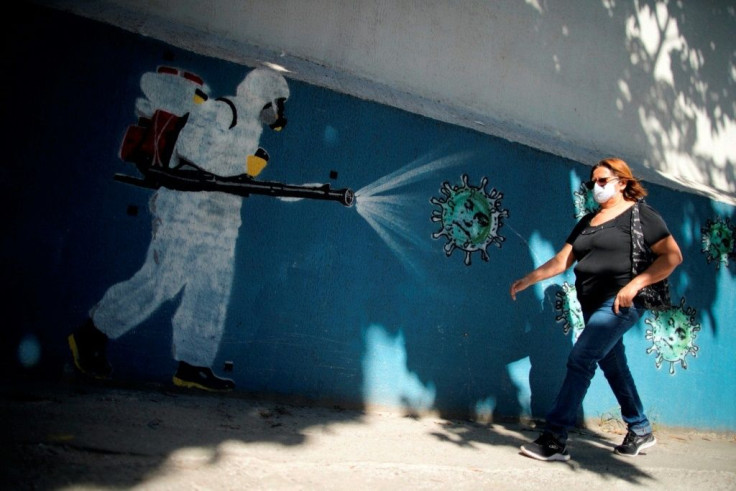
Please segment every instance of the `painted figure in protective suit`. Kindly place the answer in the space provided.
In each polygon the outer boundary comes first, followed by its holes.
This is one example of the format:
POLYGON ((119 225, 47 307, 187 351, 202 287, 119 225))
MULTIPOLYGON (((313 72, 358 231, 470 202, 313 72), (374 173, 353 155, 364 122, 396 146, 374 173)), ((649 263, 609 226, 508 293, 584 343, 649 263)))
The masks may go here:
MULTIPOLYGON (((143 266, 129 280, 113 285, 90 311, 89 319, 68 338, 76 367, 85 374, 105 379, 112 373, 105 352, 108 339, 116 339, 144 321, 165 302, 180 295, 180 303, 172 318, 174 359, 179 362, 173 381, 176 385, 217 391, 230 390, 234 387, 233 381, 215 376, 211 369, 216 356, 224 328, 233 279, 235 247, 241 223, 241 197, 222 192, 204 191, 179 191, 161 187, 151 198, 150 207, 153 217, 152 238, 143 266)), ((191 166, 219 176, 257 175, 266 163, 258 146, 264 123, 277 131, 284 125, 283 106, 289 95, 287 83, 281 75, 267 69, 254 69, 240 83, 234 96, 210 99, 201 80, 180 81, 182 72, 147 74, 140 80, 146 98, 139 99, 136 105, 139 115, 151 117, 154 109, 162 109, 185 118, 171 155, 171 167, 191 166), (175 90, 183 90, 187 97, 172 97, 171 90, 175 84, 175 90)))

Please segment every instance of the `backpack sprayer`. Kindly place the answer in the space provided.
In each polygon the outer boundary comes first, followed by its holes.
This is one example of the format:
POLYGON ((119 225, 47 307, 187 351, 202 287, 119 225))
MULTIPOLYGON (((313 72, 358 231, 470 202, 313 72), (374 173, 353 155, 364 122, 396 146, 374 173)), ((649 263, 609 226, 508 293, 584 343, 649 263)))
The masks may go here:
MULTIPOLYGON (((117 173, 114 177, 118 181, 142 187, 154 189, 161 187, 184 191, 217 191, 247 197, 252 194, 276 197, 304 198, 337 201, 348 207, 354 205, 355 195, 351 189, 331 189, 329 184, 315 185, 294 185, 277 182, 256 180, 248 174, 227 177, 213 174, 190 162, 183 162, 175 167, 170 166, 171 157, 176 140, 187 119, 187 115, 180 117, 162 110, 156 110, 152 118, 140 118, 137 125, 130 125, 125 134, 119 155, 123 161, 133 163, 142 174, 142 178, 117 173)), ((255 157, 268 159, 265 152, 260 148, 255 157)))

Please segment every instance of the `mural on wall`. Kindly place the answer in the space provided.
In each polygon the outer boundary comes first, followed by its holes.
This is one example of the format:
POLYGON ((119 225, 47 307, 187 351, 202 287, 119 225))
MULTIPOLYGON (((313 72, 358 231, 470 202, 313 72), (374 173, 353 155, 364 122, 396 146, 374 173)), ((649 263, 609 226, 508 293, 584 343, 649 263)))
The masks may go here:
POLYGON ((722 219, 721 217, 717 217, 714 221, 708 219, 706 226, 701 228, 701 233, 702 251, 705 255, 708 263, 713 262, 718 270, 721 265, 728 267, 729 263, 729 258, 732 260, 736 258, 736 228, 730 222, 729 218, 722 219))
POLYGON ((685 299, 683 298, 679 307, 660 311, 653 312, 653 318, 649 317, 645 321, 650 327, 646 332, 646 339, 652 341, 652 346, 646 350, 647 354, 656 352, 655 366, 659 369, 664 362, 670 362, 669 374, 675 375, 675 365, 678 361, 683 369, 687 369, 687 363, 685 359, 688 354, 696 357, 699 347, 695 345, 695 340, 702 327, 695 320, 696 310, 691 307, 685 307, 685 299))
POLYGON ((578 190, 573 193, 575 212, 575 218, 580 219, 589 213, 595 212, 599 207, 593 196, 592 190, 587 187, 585 183, 581 183, 578 190))
POLYGON ((557 313, 556 317, 556 321, 563 324, 563 331, 565 335, 572 332, 573 339, 573 343, 576 341, 585 326, 583 318, 582 309, 578 300, 575 286, 565 281, 562 286, 562 290, 556 292, 555 309, 557 313))
MULTIPOLYGON (((209 97, 204 90, 203 82, 198 76, 169 67, 160 67, 156 73, 144 74, 140 85, 145 93, 157 98, 157 105, 149 99, 140 99, 137 104, 139 123, 128 128, 119 154, 124 161, 134 163, 144 178, 118 174, 114 177, 119 181, 155 189, 162 187, 183 191, 219 191, 244 197, 257 194, 286 198, 307 198, 339 201, 346 206, 353 206, 354 194, 351 189, 331 190, 329 184, 309 185, 291 185, 278 182, 254 180, 267 165, 270 155, 260 146, 245 158, 245 171, 234 174, 217 173, 211 167, 199 165, 200 161, 218 159, 227 141, 221 133, 214 137, 209 134, 217 124, 226 129, 225 134, 234 139, 239 133, 233 130, 238 126, 245 127, 249 124, 238 111, 233 98, 219 97, 212 102, 219 105, 220 113, 215 116, 223 120, 215 122, 214 117, 191 117, 193 109, 208 102, 209 97), (187 150, 181 150, 190 142, 199 142, 211 152, 195 156, 197 146, 193 145, 187 150), (175 155, 174 147, 183 128, 187 129, 175 155), (190 87, 182 86, 181 80, 190 81, 190 87), (189 93, 194 88, 193 98, 189 93)), ((279 132, 287 123, 283 115, 286 98, 280 97, 266 103, 260 110, 257 122, 279 132)), ((276 73, 260 69, 248 74, 253 78, 263 78, 259 73, 276 73)))
POLYGON ((352 205, 353 193, 349 190, 332 191, 328 185, 294 186, 255 180, 268 163, 268 153, 258 146, 264 125, 279 132, 285 125, 284 107, 290 93, 286 80, 274 71, 260 68, 249 71, 232 96, 212 98, 207 85, 196 75, 169 66, 142 75, 140 85, 144 96, 135 101, 138 123, 128 128, 120 152, 121 159, 135 164, 143 177, 115 175, 119 181, 156 190, 150 201, 150 210, 153 216, 152 237, 143 266, 132 277, 109 288, 98 303, 92 307, 85 323, 68 337, 76 368, 94 378, 108 378, 112 370, 106 356, 107 341, 121 336, 146 320, 166 301, 177 298, 178 306, 171 320, 173 331, 173 357, 179 364, 172 381, 178 386, 216 391, 231 390, 235 382, 216 376, 211 370, 223 333, 233 280, 236 243, 240 230, 242 197, 253 193, 279 197, 336 200, 347 206, 352 205))
POLYGON ((423 155, 415 160, 359 189, 355 193, 355 210, 372 228, 408 270, 418 272, 418 268, 408 251, 407 246, 415 250, 424 249, 424 240, 410 231, 412 227, 406 216, 415 205, 412 199, 407 199, 407 195, 396 191, 401 188, 453 167, 465 165, 475 152, 469 151, 447 154, 441 148, 423 155))
POLYGON ((440 230, 432 235, 435 240, 443 236, 448 240, 444 246, 445 253, 449 257, 456 248, 465 251, 464 263, 469 266, 471 262, 471 253, 479 252, 482 260, 487 262, 489 257, 486 249, 492 244, 500 247, 505 238, 498 233, 503 223, 502 219, 509 216, 508 211, 501 208, 501 200, 504 195, 494 188, 489 192, 485 190, 487 178, 483 177, 478 188, 468 184, 468 177, 465 173, 462 177, 462 185, 451 186, 448 182, 444 182, 440 190, 445 195, 445 199, 433 197, 429 202, 439 206, 440 210, 433 210, 431 220, 441 224, 440 230))

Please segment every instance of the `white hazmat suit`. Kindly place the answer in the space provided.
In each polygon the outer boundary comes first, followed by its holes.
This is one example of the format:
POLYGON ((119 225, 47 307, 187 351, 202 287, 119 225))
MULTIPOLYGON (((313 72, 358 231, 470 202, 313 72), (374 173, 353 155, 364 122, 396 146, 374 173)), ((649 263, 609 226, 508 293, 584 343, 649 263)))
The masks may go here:
MULTIPOLYGON (((180 303, 172 319, 174 359, 196 366, 209 367, 214 363, 224 328, 233 279, 235 247, 241 223, 241 197, 220 192, 198 191, 177 191, 161 187, 150 200, 150 209, 153 215, 152 239, 142 268, 128 280, 112 286, 90 313, 95 326, 112 339, 119 337, 145 320, 166 301, 181 294, 180 303)), ((246 157, 257 151, 263 126, 261 115, 265 106, 276 108, 277 101, 288 99, 289 91, 285 78, 274 72, 263 68, 250 71, 238 87, 234 97, 207 100, 197 105, 186 104, 189 116, 177 139, 172 156, 172 168, 184 161, 190 162, 204 170, 220 176, 240 175, 246 172, 246 157)), ((145 101, 138 101, 138 108, 146 107, 145 101)))

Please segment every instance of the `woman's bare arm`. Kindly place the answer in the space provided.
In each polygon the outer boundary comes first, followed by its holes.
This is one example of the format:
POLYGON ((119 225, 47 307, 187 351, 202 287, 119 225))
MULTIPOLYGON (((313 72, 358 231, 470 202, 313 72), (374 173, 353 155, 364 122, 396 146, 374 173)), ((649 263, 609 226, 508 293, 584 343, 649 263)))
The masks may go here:
POLYGON ((574 260, 573 252, 571 244, 566 243, 556 255, 545 263, 523 277, 513 282, 510 288, 510 294, 513 300, 516 300, 516 294, 521 291, 538 282, 562 273, 566 270, 573 264, 574 260))

